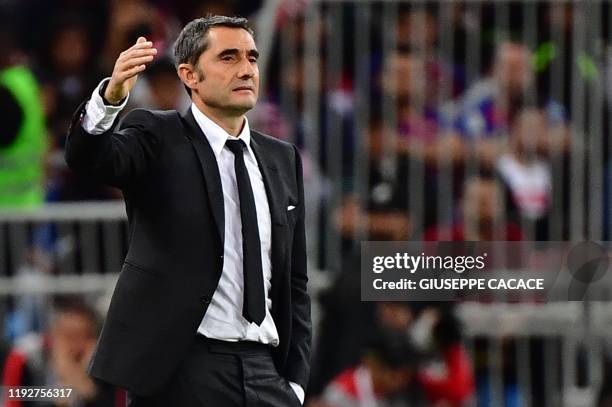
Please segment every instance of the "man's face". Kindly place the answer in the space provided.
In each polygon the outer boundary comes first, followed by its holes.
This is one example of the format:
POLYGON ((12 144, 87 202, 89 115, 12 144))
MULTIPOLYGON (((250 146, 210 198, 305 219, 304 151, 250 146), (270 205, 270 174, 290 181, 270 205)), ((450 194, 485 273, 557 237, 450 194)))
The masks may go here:
POLYGON ((506 92, 521 92, 533 82, 533 71, 530 60, 531 56, 528 48, 520 44, 505 43, 499 47, 495 69, 495 74, 498 82, 506 92))
POLYGON ((501 192, 498 185, 494 181, 490 180, 475 179, 468 182, 465 188, 463 200, 463 211, 464 223, 474 225, 482 232, 488 231, 499 216, 502 205, 501 192))
POLYGON ((547 136, 547 122, 546 117, 543 112, 537 109, 530 109, 524 111, 517 117, 512 136, 515 140, 517 146, 521 151, 528 152, 535 152, 538 142, 547 136))
POLYGON ((87 350, 91 344, 95 343, 96 338, 95 329, 92 322, 84 316, 78 313, 70 312, 64 312, 58 316, 51 330, 51 334, 53 346, 64 351, 75 360, 79 360, 86 355, 87 350))
POLYGON ((415 55, 410 55, 392 54, 387 60, 385 64, 382 76, 382 83, 384 91, 388 94, 395 94, 398 99, 405 102, 412 101, 416 103, 422 103, 425 96, 425 86, 427 82, 425 61, 422 58, 415 55))
POLYGON ((200 98, 204 105, 210 108, 232 114, 243 114, 254 107, 257 100, 259 88, 259 74, 257 62, 258 53, 252 36, 245 30, 240 28, 220 27, 214 27, 209 30, 208 35, 209 46, 205 52, 200 55, 196 68, 197 88, 193 97, 200 98))

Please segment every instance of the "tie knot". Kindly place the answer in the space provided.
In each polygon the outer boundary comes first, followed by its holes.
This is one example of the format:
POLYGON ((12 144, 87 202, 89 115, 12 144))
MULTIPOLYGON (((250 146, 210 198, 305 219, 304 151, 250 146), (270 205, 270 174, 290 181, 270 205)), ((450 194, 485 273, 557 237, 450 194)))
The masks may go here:
POLYGON ((231 152, 235 155, 240 154, 242 155, 244 150, 245 144, 243 140, 239 139, 229 139, 226 141, 226 145, 231 152))

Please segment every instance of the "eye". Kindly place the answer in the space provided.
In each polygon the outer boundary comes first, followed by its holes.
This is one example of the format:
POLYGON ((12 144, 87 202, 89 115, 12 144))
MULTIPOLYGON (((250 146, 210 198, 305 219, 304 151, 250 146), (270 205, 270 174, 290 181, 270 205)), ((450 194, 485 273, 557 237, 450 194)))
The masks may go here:
POLYGON ((253 57, 249 59, 251 61, 249 62, 256 63, 257 63, 257 58, 253 58, 253 57))

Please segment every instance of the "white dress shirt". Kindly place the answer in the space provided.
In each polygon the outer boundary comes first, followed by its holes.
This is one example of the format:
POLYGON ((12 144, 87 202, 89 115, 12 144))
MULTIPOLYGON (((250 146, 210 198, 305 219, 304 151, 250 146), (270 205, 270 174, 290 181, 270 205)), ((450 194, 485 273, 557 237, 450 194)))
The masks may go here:
POLYGON ((208 139, 218 164, 224 198, 225 232, 224 261, 222 274, 208 310, 201 323, 198 332, 208 337, 228 341, 249 340, 277 346, 279 342, 278 334, 270 312, 271 308, 271 299, 269 295, 271 287, 271 216, 263 179, 253 152, 250 146, 250 131, 247 118, 238 137, 247 145, 244 158, 255 200, 260 241, 266 305, 266 315, 261 325, 250 323, 242 316, 243 300, 243 266, 240 203, 234 165, 234 154, 224 145, 229 138, 236 139, 201 112, 193 103, 191 109, 196 121, 208 139))
MULTIPOLYGON (((238 138, 243 140, 247 147, 244 157, 254 195, 261 246, 262 269, 264 274, 264 282, 266 309, 266 315, 261 325, 250 323, 242 316, 243 300, 243 281, 242 240, 241 219, 239 197, 234 166, 234 155, 224 144, 229 138, 236 139, 192 104, 191 109, 195 119, 206 137, 214 153, 218 165, 224 198, 225 235, 224 250, 224 264, 219 282, 206 313, 199 326, 197 332, 207 337, 227 341, 254 341, 275 346, 279 344, 278 333, 271 314, 272 301, 270 297, 271 281, 271 219, 269 206, 262 175, 250 144, 250 131, 247 118, 238 138)), ((127 98, 118 106, 106 105, 99 93, 105 78, 94 91, 86 109, 82 124, 84 130, 91 134, 100 134, 110 129, 117 115, 127 104, 127 98)), ((304 399, 304 391, 298 383, 288 382, 302 403, 304 399)))

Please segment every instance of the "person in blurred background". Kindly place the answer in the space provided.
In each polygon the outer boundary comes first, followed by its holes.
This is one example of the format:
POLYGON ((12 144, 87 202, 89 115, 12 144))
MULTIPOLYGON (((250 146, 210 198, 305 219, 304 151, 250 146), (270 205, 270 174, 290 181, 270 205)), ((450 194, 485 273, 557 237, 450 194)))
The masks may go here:
POLYGON ((24 56, 17 41, 21 38, 8 16, 0 16, 0 85, 0 110, 3 114, 0 127, 0 208, 13 207, 38 207, 44 202, 44 158, 47 146, 45 124, 38 83, 30 69, 26 66, 24 56))
MULTIPOLYGON (((468 89, 459 104, 455 125, 458 131, 472 147, 476 157, 482 166, 490 170, 494 167, 497 158, 501 152, 509 133, 510 120, 521 107, 535 84, 535 75, 532 63, 532 54, 527 46, 519 42, 505 41, 498 45, 495 51, 495 56, 490 76, 475 83, 468 89)), ((549 99, 546 103, 545 110, 549 128, 561 138, 565 137, 565 124, 566 116, 565 109, 556 101, 549 99)))
POLYGON ((435 226, 426 230, 423 236, 423 240, 430 241, 442 240, 463 241, 479 241, 502 240, 513 241, 522 240, 523 236, 520 227, 513 223, 504 223, 505 214, 502 188, 497 180, 490 176, 477 176, 468 179, 465 183, 459 207, 459 217, 451 226, 435 226))
POLYGON ((462 92, 465 85, 464 68, 458 62, 462 60, 440 50, 440 28, 443 23, 453 23, 451 27, 443 27, 447 29, 459 30, 460 26, 460 3, 443 4, 427 1, 422 2, 399 2, 397 13, 396 43, 418 51, 422 54, 426 63, 426 68, 428 79, 426 92, 429 102, 433 103, 446 97, 454 98, 462 92), (454 9, 449 13, 451 21, 440 22, 440 7, 446 7, 454 9), (443 89, 446 85, 449 89, 443 89))
POLYGON ((499 158, 496 164, 496 169, 504 186, 509 191, 505 194, 507 198, 508 216, 510 221, 519 224, 528 223, 522 227, 530 232, 533 227, 533 240, 546 240, 548 235, 548 216, 552 203, 552 175, 549 163, 541 158, 541 146, 545 146, 548 130, 545 112, 537 108, 522 108, 510 124, 510 138, 507 152, 503 153, 499 158))
POLYGON ((322 407, 361 407, 408 406, 415 405, 419 395, 414 386, 419 364, 419 356, 415 349, 411 346, 406 336, 387 332, 373 339, 367 347, 360 363, 340 373, 325 389, 317 406, 322 407))
MULTIPOLYGON (((45 162, 48 144, 44 113, 39 84, 29 66, 29 61, 24 50, 23 38, 18 28, 14 17, 2 8, 0 12, 0 88, 0 110, 2 117, 0 124, 0 210, 18 209, 39 209, 45 201, 45 162)), ((24 295, 14 299, 3 321, 3 333, 8 340, 34 329, 41 329, 41 317, 46 311, 43 303, 31 295, 24 295)), ((39 249, 36 235, 24 231, 23 240, 28 246, 19 254, 7 253, 5 244, 0 242, 0 268, 20 279, 33 270, 42 269, 41 265, 48 263, 39 249)))
POLYGON ((95 185, 69 171, 63 159, 65 139, 65 131, 71 120, 73 106, 86 97, 101 75, 96 52, 101 48, 92 43, 93 34, 91 17, 69 12, 55 12, 46 29, 45 44, 34 66, 35 71, 42 83, 42 94, 49 131, 50 150, 47 162, 46 197, 47 201, 99 200, 113 199, 120 197, 117 191, 105 186, 95 185))
POLYGON ((344 370, 357 364, 361 359, 364 347, 370 342, 372 332, 378 323, 376 316, 376 303, 360 301, 359 254, 355 253, 350 256, 348 261, 343 262, 343 269, 334 279, 331 285, 320 292, 317 299, 321 309, 321 314, 313 359, 308 395, 311 405, 307 401, 306 406, 315 406, 324 390, 331 381, 344 370))
MULTIPOLYGON (((346 90, 342 72, 329 72, 326 68, 327 61, 325 53, 317 54, 310 53, 300 47, 290 60, 283 61, 280 77, 280 83, 276 84, 277 88, 271 89, 270 102, 276 104, 283 118, 290 124, 290 136, 300 148, 312 148, 315 144, 319 152, 317 159, 323 174, 327 175, 339 163, 335 161, 336 154, 342 152, 345 163, 341 170, 343 174, 349 171, 349 164, 354 147, 352 138, 352 102, 346 90), (317 99, 308 99, 315 94, 317 99)), ((326 31, 322 30, 318 35, 323 50, 330 45, 325 42, 326 31)), ((304 29, 298 19, 295 36, 299 36, 304 29)))
POLYGON ((414 322, 412 330, 412 339, 421 346, 420 350, 428 356, 428 360, 419 371, 418 382, 431 406, 457 407, 464 406, 474 394, 475 384, 473 368, 462 338, 462 327, 452 305, 440 303, 435 306, 429 306, 420 313, 419 319, 414 322))
POLYGON ((397 117, 398 146, 401 152, 405 152, 415 159, 422 160, 430 167, 449 162, 460 162, 462 155, 462 142, 458 135, 448 127, 438 109, 435 98, 430 97, 427 93, 433 79, 429 71, 424 52, 413 47, 404 45, 390 53, 384 61, 382 70, 379 79, 382 92, 383 106, 390 105, 397 117), (385 98, 388 102, 384 103, 385 98))
MULTIPOLYGON (((67 298, 57 301, 48 330, 41 334, 31 334, 21 337, 16 343, 7 357, 2 376, 2 386, 55 386, 73 389, 72 397, 42 404, 46 406, 115 407, 123 407, 125 398, 122 391, 92 379, 87 373, 87 367, 94 349, 99 325, 99 320, 94 310, 83 301, 77 298, 67 298)), ((5 407, 19 407, 27 405, 23 401, 5 400, 5 407)))
MULTIPOLYGON (((422 222, 425 228, 432 226, 439 218, 448 219, 452 215, 449 208, 443 213, 439 213, 437 205, 439 192, 438 187, 442 175, 452 170, 455 175, 449 192, 450 196, 458 196, 461 188, 461 172, 464 161, 465 149, 463 140, 452 127, 447 114, 442 112, 435 98, 427 93, 435 80, 424 51, 410 46, 401 45, 386 56, 379 78, 382 102, 384 122, 381 133, 386 135, 386 143, 397 143, 397 149, 400 155, 406 162, 406 168, 417 174, 422 172, 423 182, 420 187, 412 183, 413 178, 410 174, 398 172, 398 180, 404 180, 402 187, 407 190, 416 191, 420 188, 423 192, 421 198, 427 202, 422 208, 422 222)), ((422 227, 415 223, 415 228, 422 227)), ((388 155, 384 160, 389 161, 388 155)))
MULTIPOLYGON (((366 132, 367 154, 369 159, 367 180, 369 184, 365 201, 361 203, 355 194, 347 193, 343 198, 342 204, 335 212, 334 217, 335 225, 343 239, 343 253, 350 253, 353 248, 356 230, 363 230, 369 240, 403 240, 409 237, 411 230, 411 222, 408 210, 408 190, 407 186, 409 158, 405 152, 400 152, 397 143, 391 142, 389 149, 385 151, 383 122, 379 112, 373 112, 366 132)), ((347 183, 354 183, 359 181, 352 178, 347 183)))
MULTIPOLYGON (((372 124, 368 136, 368 147, 370 151, 367 179, 368 185, 364 191, 365 195, 361 200, 357 193, 347 192, 342 196, 340 206, 336 207, 330 215, 334 222, 335 232, 339 234, 340 248, 342 255, 335 264, 343 271, 351 263, 349 259, 353 253, 358 252, 361 232, 365 240, 382 240, 395 241, 408 239, 411 233, 411 215, 408 209, 408 190, 405 183, 408 172, 408 160, 405 154, 393 154, 389 157, 382 157, 382 130, 372 124), (394 166, 393 158, 397 159, 394 166)), ((360 180, 351 180, 346 183, 358 182, 360 180)))

